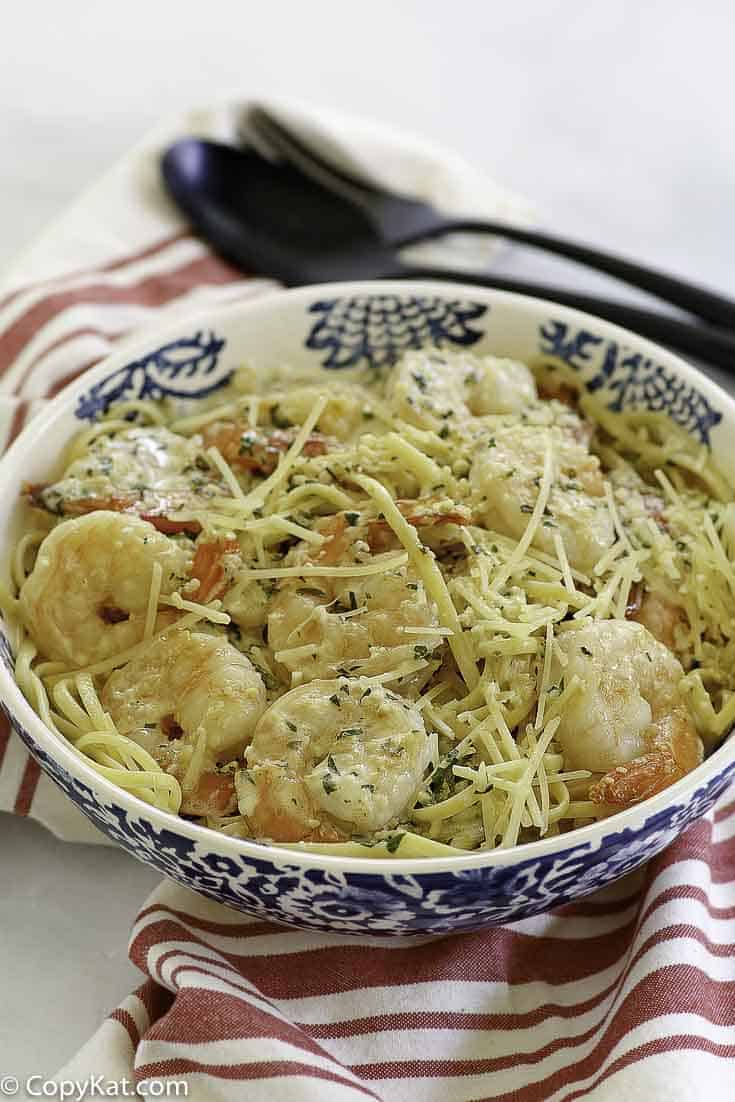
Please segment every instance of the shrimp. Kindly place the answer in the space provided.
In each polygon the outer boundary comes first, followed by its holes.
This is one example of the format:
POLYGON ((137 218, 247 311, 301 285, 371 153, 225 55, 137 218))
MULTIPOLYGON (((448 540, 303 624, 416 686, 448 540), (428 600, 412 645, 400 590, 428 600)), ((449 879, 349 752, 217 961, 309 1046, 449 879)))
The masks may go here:
MULTIPOLYGON (((226 461, 234 468, 263 476, 271 474, 276 468, 282 456, 292 444, 296 434, 295 429, 266 431, 248 427, 244 422, 220 421, 207 425, 203 430, 203 440, 205 447, 215 446, 226 461)), ((322 434, 312 433, 305 442, 302 452, 306 457, 324 455, 336 445, 322 434)))
MULTIPOLYGON (((317 678, 330 678, 343 671, 378 674, 419 655, 427 657, 443 642, 437 637, 438 619, 436 608, 412 567, 398 566, 382 573, 359 577, 333 576, 290 581, 282 586, 270 605, 268 616, 268 642, 276 660, 290 672, 294 684, 317 678)), ((319 565, 342 566, 370 560, 370 522, 356 512, 327 518, 316 530, 330 534, 315 556, 319 565)), ((308 561, 312 550, 297 548, 292 555, 292 563, 308 561)))
POLYGON ((219 636, 173 629, 159 637, 106 680, 100 699, 119 731, 145 746, 159 763, 182 782, 183 798, 182 809, 187 814, 225 814, 234 808, 234 787, 232 775, 219 773, 217 766, 241 756, 267 703, 264 683, 248 659, 219 636))
POLYGON ((644 590, 639 584, 636 590, 631 592, 631 601, 626 611, 626 617, 641 624, 661 643, 674 653, 680 653, 683 648, 680 645, 682 633, 687 632, 688 624, 686 614, 680 606, 674 604, 658 591, 644 590))
POLYGON ((385 688, 364 678, 315 681, 291 690, 272 705, 261 718, 245 757, 246 768, 237 775, 238 806, 255 837, 282 842, 306 841, 331 842, 349 838, 354 832, 367 833, 383 829, 409 810, 436 755, 436 739, 428 735, 418 708, 385 688))
POLYGON ((449 421, 455 424, 464 422, 475 416, 518 412, 537 399, 535 380, 526 365, 510 360, 487 356, 480 358, 468 354, 450 364, 436 352, 414 352, 406 354, 389 379, 388 396, 399 417, 418 427, 438 431, 449 421))
POLYGON ((570 564, 582 572, 590 571, 615 539, 614 525, 604 495, 604 483, 599 462, 573 435, 555 426, 547 428, 521 424, 497 430, 485 448, 477 452, 470 474, 474 508, 488 526, 517 539, 523 535, 539 493, 547 448, 551 446, 552 468, 552 486, 542 520, 536 529, 532 544, 542 550, 555 555, 554 534, 560 532, 570 564))
MULTIPOLYGON (((192 556, 190 546, 167 539, 141 518, 102 510, 58 524, 41 545, 32 571, 21 588, 19 598, 24 624, 42 656, 79 667, 111 656, 140 642, 143 635, 154 563, 162 567, 161 594, 168 595, 189 575, 192 556)), ((157 624, 165 623, 169 613, 159 613, 157 624)))
POLYGON ((568 662, 562 670, 557 658, 552 666, 552 679, 579 677, 583 687, 568 702, 556 736, 564 752, 566 765, 572 769, 586 769, 604 776, 589 788, 591 800, 618 807, 638 803, 678 780, 702 761, 703 747, 679 687, 684 672, 676 657, 641 624, 620 620, 591 622, 560 633, 557 642, 568 662))
POLYGON ((222 596, 228 588, 228 558, 239 564, 240 560, 240 544, 236 538, 221 538, 214 540, 203 540, 198 542, 191 569, 191 577, 200 583, 193 595, 199 603, 205 603, 222 596))
POLYGON ((443 643, 431 629, 422 635, 422 628, 435 629, 438 625, 436 607, 427 595, 423 585, 408 567, 398 568, 365 578, 321 578, 284 586, 272 601, 268 616, 268 642, 276 660, 290 672, 294 683, 333 676, 342 669, 374 674, 384 672, 416 656, 429 657, 443 643))
MULTIPOLYGON (((335 513, 320 523, 316 530, 326 538, 318 557, 320 562, 336 565, 346 555, 351 545, 357 540, 364 541, 371 552, 382 552, 399 545, 391 528, 383 517, 363 517, 359 511, 335 513)), ((440 528, 445 525, 467 526, 472 523, 472 514, 468 507, 452 501, 444 502, 438 499, 415 500, 399 499, 395 504, 410 525, 419 529, 440 528)))
POLYGON ((203 456, 200 438, 186 438, 161 427, 140 427, 109 435, 98 435, 90 442, 82 455, 74 459, 57 483, 25 486, 25 493, 31 504, 60 516, 77 517, 99 510, 134 513, 153 523, 159 530, 170 533, 181 531, 199 532, 199 522, 171 520, 170 515, 184 509, 189 511, 204 508, 212 498, 226 492, 218 474, 212 470, 203 456))
POLYGON ((161 635, 123 667, 113 672, 103 687, 101 701, 122 734, 155 724, 169 734, 173 723, 182 735, 194 736, 203 730, 209 752, 218 760, 237 757, 246 745, 265 706, 265 688, 261 678, 248 659, 220 636, 174 628, 161 635))
POLYGON ((259 408, 270 420, 274 427, 284 429, 303 424, 318 399, 327 393, 327 402, 319 418, 318 427, 320 432, 341 442, 351 443, 376 417, 376 404, 368 388, 360 385, 356 382, 342 383, 332 377, 326 386, 323 378, 316 382, 288 377, 283 381, 281 389, 272 390, 268 396, 261 398, 259 408))

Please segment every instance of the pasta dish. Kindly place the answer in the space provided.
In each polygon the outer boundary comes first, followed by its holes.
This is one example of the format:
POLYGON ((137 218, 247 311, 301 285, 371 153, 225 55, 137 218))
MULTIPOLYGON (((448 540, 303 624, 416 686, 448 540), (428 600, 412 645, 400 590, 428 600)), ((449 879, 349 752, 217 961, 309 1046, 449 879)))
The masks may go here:
POLYGON ((579 389, 562 364, 544 362, 535 370, 515 361, 432 350, 410 352, 391 370, 304 374, 240 368, 226 390, 199 401, 123 401, 75 437, 48 482, 24 486, 24 521, 0 604, 14 637, 17 682, 46 725, 113 782, 156 807, 237 837, 353 855, 415 857, 508 847, 571 830, 646 799, 693 770, 735 721, 735 505, 707 450, 662 416, 651 412, 616 413, 579 389))

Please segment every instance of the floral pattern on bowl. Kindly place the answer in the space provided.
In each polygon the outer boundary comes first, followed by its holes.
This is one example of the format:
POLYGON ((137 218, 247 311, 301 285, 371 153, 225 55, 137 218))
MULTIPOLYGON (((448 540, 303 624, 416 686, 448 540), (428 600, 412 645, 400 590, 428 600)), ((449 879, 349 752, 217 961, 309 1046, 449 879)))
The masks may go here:
MULTIPOLYGON (((392 935, 437 934, 516 920, 576 899, 613 881, 658 853, 685 827, 706 812, 735 777, 735 748, 726 745, 674 788, 614 818, 569 834, 507 851, 419 861, 396 858, 366 861, 272 848, 218 834, 151 808, 103 779, 67 744, 61 745, 25 702, 13 680, 8 639, 0 632, 0 677, 3 707, 17 733, 45 771, 99 829, 144 862, 183 885, 244 912, 313 930, 392 935)), ((735 429, 735 403, 705 378, 669 354, 614 327, 568 310, 492 292, 459 292, 436 285, 361 285, 299 290, 176 325, 146 340, 133 352, 93 369, 59 396, 17 441, 0 466, 6 531, 21 480, 44 473, 35 437, 43 433, 45 455, 55 454, 83 420, 97 417, 114 400, 172 395, 189 398, 210 394, 226 384, 241 361, 287 357, 296 369, 386 368, 407 348, 427 345, 511 356, 531 362, 548 355, 564 361, 612 409, 636 407, 662 411, 726 459, 726 441, 735 429)))

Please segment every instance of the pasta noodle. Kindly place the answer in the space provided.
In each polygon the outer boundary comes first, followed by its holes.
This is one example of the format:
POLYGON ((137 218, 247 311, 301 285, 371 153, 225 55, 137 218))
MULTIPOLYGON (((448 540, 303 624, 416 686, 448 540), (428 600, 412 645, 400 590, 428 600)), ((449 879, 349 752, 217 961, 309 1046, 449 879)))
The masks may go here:
POLYGON ((735 504, 709 453, 659 414, 611 412, 596 395, 568 402, 570 379, 560 364, 526 365, 434 351, 409 353, 390 373, 348 373, 326 387, 323 374, 281 379, 240 372, 225 394, 199 402, 138 400, 119 403, 69 444, 62 479, 26 490, 29 517, 9 563, 10 587, 0 586, 0 609, 16 640, 17 683, 45 724, 104 777, 146 802, 232 836, 352 857, 428 857, 510 847, 573 829, 641 800, 690 770, 735 721, 735 504), (623 722, 638 750, 622 753, 614 738, 623 722))

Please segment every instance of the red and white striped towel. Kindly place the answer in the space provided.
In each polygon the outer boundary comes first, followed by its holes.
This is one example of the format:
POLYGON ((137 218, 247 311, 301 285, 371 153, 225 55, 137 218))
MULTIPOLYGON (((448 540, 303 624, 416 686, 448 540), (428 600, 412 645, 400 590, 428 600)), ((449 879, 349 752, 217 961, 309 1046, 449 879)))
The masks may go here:
MULTIPOLYGON (((147 979, 112 1015, 58 1077, 185 1081, 193 1099, 345 1099, 536 1102, 635 1099, 687 1102, 700 1092, 716 1102, 735 1095, 735 804, 731 797, 644 870, 575 905, 504 928, 440 939, 347 938, 294 931, 239 915, 164 883, 139 913, 129 951, 147 979)), ((245 298, 273 285, 246 277, 215 257, 183 227, 159 191, 153 157, 164 141, 184 129, 226 135, 233 125, 233 112, 206 112, 158 132, 127 157, 17 264, 0 291, 0 440, 6 446, 37 406, 110 349, 115 341, 170 312, 245 298)), ((388 183, 409 185, 446 204, 481 213, 513 210, 512 200, 488 186, 484 195, 478 177, 452 158, 399 135, 329 116, 324 124, 357 155, 362 143, 387 169, 388 183)), ((0 727, 0 809, 33 816, 69 840, 102 840, 40 772, 7 727, 0 727)))
POLYGON ((582 902, 504 928, 446 938, 398 940, 313 935, 248 919, 166 884, 158 889, 138 917, 130 944, 131 957, 148 978, 117 1010, 60 1076, 79 1080, 103 1066, 111 1077, 185 1080, 196 1100, 342 1100, 372 1098, 387 1102, 570 1102, 581 1097, 599 1102, 691 1102, 703 1088, 708 1101, 724 1102, 735 1094, 735 803, 731 802, 639 873, 582 902))

